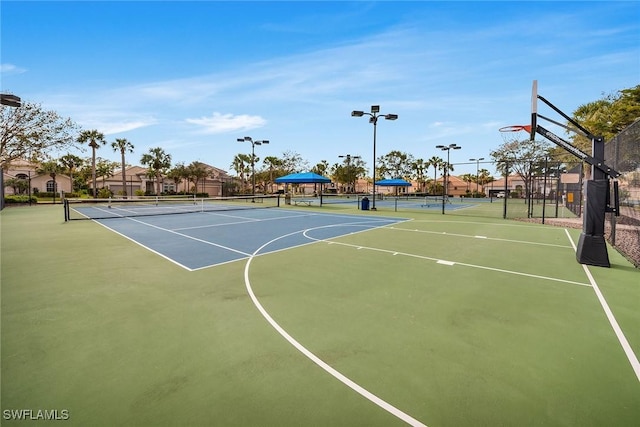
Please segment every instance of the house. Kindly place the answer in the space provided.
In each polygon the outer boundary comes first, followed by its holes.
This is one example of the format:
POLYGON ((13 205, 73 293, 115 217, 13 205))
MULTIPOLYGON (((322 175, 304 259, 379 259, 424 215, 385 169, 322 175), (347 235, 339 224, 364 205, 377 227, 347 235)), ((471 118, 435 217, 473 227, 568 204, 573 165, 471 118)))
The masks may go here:
MULTIPOLYGON (((496 180, 489 184, 489 194, 495 197, 498 193, 505 192, 506 185, 506 194, 513 197, 513 193, 517 193, 521 197, 526 197, 525 190, 526 188, 525 181, 519 174, 509 175, 505 181, 504 177, 496 180)), ((536 176, 532 178, 532 186, 531 190, 535 197, 549 196, 556 188, 558 184, 558 179, 548 175, 546 179, 542 176, 536 176)), ((579 177, 575 174, 561 174, 560 184, 569 184, 578 183, 579 177)), ((559 189, 561 193, 563 189, 559 189)))
POLYGON ((505 193, 506 188, 506 195, 512 194, 512 192, 524 194, 525 188, 525 183, 520 175, 510 175, 505 179, 504 177, 497 179, 489 184, 488 196, 497 197, 499 193, 505 193))
POLYGON ((38 173, 39 163, 21 159, 17 159, 10 162, 3 170, 3 177, 4 195, 25 194, 30 194, 35 195, 42 192, 55 193, 59 196, 61 192, 67 193, 71 192, 72 184, 70 176, 56 173, 54 177, 47 173, 38 173), (24 187, 8 185, 15 179, 25 180, 29 185, 24 187))
MULTIPOLYGON (((447 186, 446 185, 447 193, 448 197, 461 197, 466 195, 468 190, 471 191, 475 191, 477 185, 471 184, 456 176, 452 175, 448 175, 447 186)), ((441 186, 442 186, 444 182, 444 177, 439 177, 435 182, 441 186)), ((483 186, 478 186, 478 190, 483 193, 484 189, 483 186)))
MULTIPOLYGON (((161 193, 177 193, 181 192, 194 193, 205 193, 212 197, 226 196, 225 184, 233 182, 233 178, 228 175, 226 171, 206 164, 204 166, 208 173, 206 178, 198 180, 197 185, 192 181, 180 180, 176 180, 163 176, 160 179, 161 193)), ((126 194, 131 195, 142 194, 155 194, 157 190, 157 185, 156 178, 148 175, 148 169, 140 166, 131 166, 124 168, 125 176, 126 194)), ((122 169, 115 170, 112 176, 103 176, 97 178, 97 186, 100 188, 107 188, 115 195, 119 195, 124 194, 123 189, 122 169)))

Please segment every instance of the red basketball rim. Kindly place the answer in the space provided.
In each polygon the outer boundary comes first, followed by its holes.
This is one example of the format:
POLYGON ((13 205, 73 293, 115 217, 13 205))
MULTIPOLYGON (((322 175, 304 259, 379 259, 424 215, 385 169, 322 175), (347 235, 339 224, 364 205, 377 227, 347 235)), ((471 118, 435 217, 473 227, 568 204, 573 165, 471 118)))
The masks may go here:
POLYGON ((510 126, 506 126, 499 129, 500 132, 514 132, 525 131, 530 133, 531 129, 531 125, 512 125, 510 126))

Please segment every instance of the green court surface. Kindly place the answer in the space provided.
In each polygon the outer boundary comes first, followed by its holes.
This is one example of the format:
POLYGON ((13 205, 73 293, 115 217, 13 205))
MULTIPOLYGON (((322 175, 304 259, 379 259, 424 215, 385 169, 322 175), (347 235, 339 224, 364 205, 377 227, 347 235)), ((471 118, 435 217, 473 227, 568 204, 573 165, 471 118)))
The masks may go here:
POLYGON ((35 425, 116 426, 391 426, 395 425, 466 426, 640 426, 640 272, 609 246, 610 268, 584 267, 576 262, 572 243, 577 242, 579 230, 493 218, 380 208, 376 213, 340 204, 317 207, 283 207, 283 216, 294 209, 311 213, 405 217, 407 221, 195 271, 186 270, 92 221, 64 222, 61 206, 11 207, 1 212, 1 425, 31 425, 15 417, 66 416, 67 420, 32 420, 35 425))

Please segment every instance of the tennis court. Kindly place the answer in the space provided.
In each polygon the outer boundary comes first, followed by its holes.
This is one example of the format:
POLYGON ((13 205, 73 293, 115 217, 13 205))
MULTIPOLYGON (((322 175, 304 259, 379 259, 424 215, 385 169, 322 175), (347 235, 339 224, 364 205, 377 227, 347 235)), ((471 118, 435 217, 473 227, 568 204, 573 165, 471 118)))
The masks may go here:
POLYGON ((640 351, 640 272, 610 247, 611 268, 584 267, 574 260, 579 230, 469 215, 441 215, 438 210, 397 210, 382 203, 376 212, 358 210, 356 204, 338 203, 318 207, 297 206, 63 222, 61 206, 5 209, 2 213, 2 410, 67 410, 69 415, 65 425, 388 426, 393 425, 472 426, 484 425, 635 426, 640 422, 640 351))
POLYGON ((103 226, 152 251, 188 270, 194 270, 240 260, 255 255, 288 249, 320 240, 338 237, 342 235, 368 230, 405 220, 400 218, 386 218, 264 209, 243 209, 236 211, 223 211, 192 213, 177 218, 163 214, 159 216, 148 214, 143 216, 102 219, 96 220, 103 226))

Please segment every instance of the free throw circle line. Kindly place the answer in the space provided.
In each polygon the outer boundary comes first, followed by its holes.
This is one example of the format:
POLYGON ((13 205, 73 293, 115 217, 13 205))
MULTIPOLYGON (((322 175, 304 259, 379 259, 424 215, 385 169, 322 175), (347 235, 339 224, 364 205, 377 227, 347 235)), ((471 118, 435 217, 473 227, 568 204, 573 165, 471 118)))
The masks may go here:
POLYGON ((261 304, 253 291, 249 277, 249 271, 252 260, 263 248, 276 241, 299 233, 303 234, 311 230, 324 228, 328 226, 322 226, 300 231, 293 232, 275 238, 259 247, 254 253, 249 256, 245 265, 244 274, 245 285, 251 299, 258 310, 272 327, 295 348, 328 373, 359 394, 383 409, 412 426, 419 427, 427 427, 426 425, 385 401, 356 383, 329 365, 318 357, 290 335, 275 321, 261 304))

